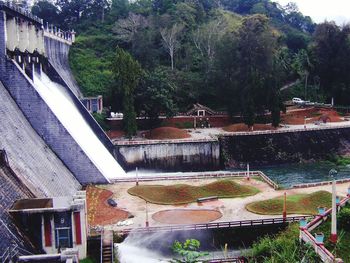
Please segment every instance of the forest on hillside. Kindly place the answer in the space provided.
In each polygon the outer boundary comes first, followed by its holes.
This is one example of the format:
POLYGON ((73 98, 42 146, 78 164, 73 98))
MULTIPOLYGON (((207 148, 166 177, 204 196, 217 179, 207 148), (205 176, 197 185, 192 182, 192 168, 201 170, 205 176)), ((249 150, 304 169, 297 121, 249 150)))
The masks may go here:
POLYGON ((160 113, 170 116, 176 112, 182 112, 198 102, 218 110, 227 111, 232 115, 241 114, 246 124, 253 124, 257 115, 268 111, 272 113, 273 124, 278 126, 280 111, 284 109, 282 102, 295 96, 320 102, 330 102, 332 97, 338 105, 350 105, 350 74, 348 74, 350 67, 350 26, 346 25, 340 27, 333 22, 315 24, 310 17, 304 16, 293 2, 284 6, 269 0, 138 0, 134 1, 122 0, 59 0, 53 1, 39 0, 32 6, 32 13, 65 30, 76 29, 78 37, 70 52, 70 65, 85 96, 103 94, 106 104, 115 112, 121 111, 133 118, 137 115, 145 115, 155 120, 160 113), (281 92, 281 88, 293 82, 292 87, 281 92))

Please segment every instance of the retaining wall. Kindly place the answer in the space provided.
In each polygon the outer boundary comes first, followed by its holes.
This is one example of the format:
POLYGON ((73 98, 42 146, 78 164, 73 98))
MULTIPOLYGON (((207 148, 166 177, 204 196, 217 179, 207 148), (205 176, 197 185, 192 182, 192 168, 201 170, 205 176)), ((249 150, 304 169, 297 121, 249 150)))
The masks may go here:
POLYGON ((342 128, 314 129, 310 130, 286 131, 281 131, 274 133, 265 132, 249 133, 244 133, 233 135, 228 135, 220 137, 221 158, 224 165, 231 168, 242 167, 248 162, 253 165, 258 166, 301 162, 306 161, 323 160, 330 155, 346 155, 350 154, 350 127, 344 127, 342 128))
POLYGON ((220 169, 220 150, 218 141, 212 140, 214 141, 184 142, 155 143, 132 145, 117 145, 116 150, 121 159, 123 160, 128 171, 137 168, 135 167, 141 168, 168 171, 195 171, 216 170, 220 169))

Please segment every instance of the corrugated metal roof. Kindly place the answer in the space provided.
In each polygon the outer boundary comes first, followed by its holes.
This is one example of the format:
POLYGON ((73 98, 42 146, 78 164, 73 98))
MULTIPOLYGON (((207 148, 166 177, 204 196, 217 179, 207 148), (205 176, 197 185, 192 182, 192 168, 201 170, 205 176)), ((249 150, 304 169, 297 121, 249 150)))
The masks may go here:
POLYGON ((12 205, 17 199, 33 197, 30 192, 26 191, 26 187, 21 184, 14 175, 8 167, 2 166, 4 167, 0 167, 0 231, 0 258, 8 248, 12 248, 14 246, 18 246, 22 249, 32 252, 33 248, 26 238, 23 237, 21 233, 16 227, 13 222, 8 212, 9 209, 12 205))

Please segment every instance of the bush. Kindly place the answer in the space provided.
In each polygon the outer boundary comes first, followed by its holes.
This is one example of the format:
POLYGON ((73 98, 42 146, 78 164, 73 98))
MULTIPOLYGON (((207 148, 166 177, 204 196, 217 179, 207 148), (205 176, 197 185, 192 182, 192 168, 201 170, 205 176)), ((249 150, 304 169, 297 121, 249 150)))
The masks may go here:
POLYGON ((350 231, 350 207, 345 207, 339 212, 338 216, 338 220, 339 228, 344 230, 346 231, 350 231))
POLYGON ((193 127, 193 123, 191 122, 178 122, 176 124, 175 122, 175 126, 178 128, 183 129, 192 129, 193 127))
POLYGON ((109 125, 105 122, 106 116, 104 113, 93 113, 92 115, 94 118, 104 131, 110 130, 110 129, 109 125))
POLYGON ((289 226, 286 230, 275 236, 268 236, 261 239, 257 242, 253 244, 250 256, 254 259, 249 262, 254 262, 258 263, 263 262, 285 263, 286 262, 310 262, 308 263, 317 262, 321 262, 318 257, 315 253, 312 247, 299 242, 299 228, 298 224, 294 224, 289 226))

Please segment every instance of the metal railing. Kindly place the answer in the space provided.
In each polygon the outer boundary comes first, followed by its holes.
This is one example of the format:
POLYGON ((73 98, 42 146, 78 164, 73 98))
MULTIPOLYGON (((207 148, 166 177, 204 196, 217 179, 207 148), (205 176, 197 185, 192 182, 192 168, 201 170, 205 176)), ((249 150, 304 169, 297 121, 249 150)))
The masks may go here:
MULTIPOLYGON (((239 172, 212 172, 190 173, 185 173, 181 175, 169 173, 167 174, 159 174, 156 176, 138 176, 138 178, 134 177, 128 178, 120 178, 112 179, 110 183, 129 182, 137 182, 135 181, 143 182, 141 181, 148 182, 154 181, 177 180, 193 180, 206 179, 225 178, 246 177, 248 172, 244 171, 239 172)), ((276 183, 265 174, 261 171, 250 171, 249 174, 250 177, 256 176, 261 177, 263 181, 264 181, 275 190, 279 188, 279 185, 276 183)))
POLYGON ((11 2, 0 1, 0 8, 2 9, 5 7, 20 14, 29 18, 41 24, 43 24, 43 20, 38 17, 34 15, 29 11, 22 8, 11 2))
POLYGON ((112 141, 114 145, 119 146, 139 145, 146 145, 151 144, 149 145, 156 144, 170 144, 189 143, 193 143, 214 142, 218 142, 218 139, 208 138, 204 138, 206 139, 183 139, 163 140, 123 140, 117 141, 119 140, 114 140, 112 141))
POLYGON ((259 135, 278 134, 296 132, 303 132, 312 131, 327 130, 346 129, 350 129, 350 122, 349 125, 341 125, 335 126, 337 125, 331 126, 327 126, 312 128, 305 127, 307 128, 290 129, 272 130, 260 131, 240 132, 235 132, 227 133, 223 136, 238 136, 255 135, 259 135))
MULTIPOLYGON (((321 186, 330 185, 332 184, 332 181, 322 181, 324 182, 309 183, 305 184, 301 184, 293 185, 292 188, 305 188, 321 186)), ((350 178, 346 178, 344 179, 336 180, 336 184, 350 183, 350 178)))
MULTIPOLYGON (((304 227, 300 227, 300 239, 304 241, 306 243, 310 244, 314 247, 315 251, 319 256, 323 262, 327 263, 331 263, 336 262, 337 259, 335 257, 324 245, 325 244, 319 244, 310 232, 322 223, 322 221, 330 215, 332 211, 332 208, 329 208, 323 215, 319 215, 317 216, 310 222, 304 227)), ((350 200, 350 196, 347 196, 341 200, 337 208, 341 208, 345 206, 350 200)), ((337 262, 339 263, 343 262, 340 258, 337 262)))
POLYGON ((306 230, 302 230, 301 233, 301 239, 306 243, 310 244, 314 247, 315 251, 319 256, 323 262, 329 263, 333 263, 335 260, 335 258, 333 254, 325 248, 323 244, 317 244, 316 239, 306 230))
POLYGON ((140 228, 122 229, 119 232, 123 234, 136 233, 140 233, 163 232, 168 232, 190 230, 205 230, 209 229, 230 228, 234 228, 245 227, 266 225, 281 224, 296 222, 298 222, 302 219, 309 218, 314 218, 311 216, 294 216, 296 217, 276 218, 272 218, 249 220, 238 221, 220 222, 201 224, 190 224, 186 225, 166 226, 144 227, 140 228))

